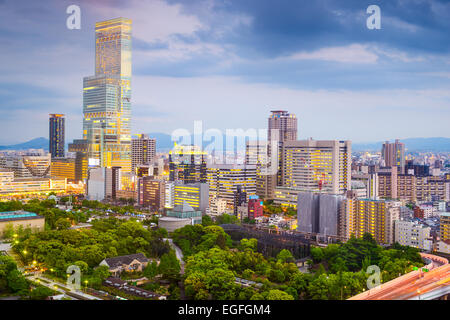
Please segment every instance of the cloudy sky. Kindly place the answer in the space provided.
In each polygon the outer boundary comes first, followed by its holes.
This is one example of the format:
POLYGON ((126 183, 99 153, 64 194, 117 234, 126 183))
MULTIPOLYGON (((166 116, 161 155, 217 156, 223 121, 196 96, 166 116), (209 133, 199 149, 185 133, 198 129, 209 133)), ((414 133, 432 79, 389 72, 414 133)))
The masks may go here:
POLYGON ((224 130, 228 128, 266 128, 268 113, 274 109, 284 109, 296 114, 299 119, 299 138, 348 139, 358 142, 414 137, 449 137, 450 105, 450 2, 442 0, 203 0, 132 0, 128 1, 0 0, 0 144, 21 142, 37 137, 48 137, 48 113, 66 113, 66 141, 82 136, 82 77, 94 75, 94 22, 123 16, 133 20, 132 133, 170 132, 179 128, 193 130, 194 120, 202 120, 204 127, 224 130), (81 30, 66 29, 66 9, 71 3, 81 7, 81 30), (381 30, 370 30, 366 27, 367 7, 376 3, 381 9, 381 30))

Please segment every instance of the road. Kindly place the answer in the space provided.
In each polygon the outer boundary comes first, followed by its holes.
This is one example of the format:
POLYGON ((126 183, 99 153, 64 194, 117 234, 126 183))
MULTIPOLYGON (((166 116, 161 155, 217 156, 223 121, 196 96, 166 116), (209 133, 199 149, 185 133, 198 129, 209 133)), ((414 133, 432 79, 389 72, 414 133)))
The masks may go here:
POLYGON ((173 243, 173 239, 165 238, 164 241, 168 241, 170 245, 175 251, 177 259, 180 261, 180 267, 181 269, 180 272, 182 276, 184 273, 184 269, 185 263, 183 259, 184 259, 184 256, 181 249, 176 245, 173 243))
POLYGON ((65 294, 68 292, 70 292, 85 298, 85 299, 90 300, 103 300, 95 296, 87 294, 79 290, 76 290, 71 288, 66 284, 61 283, 43 276, 40 274, 36 273, 27 277, 28 279, 38 283, 51 289, 59 292, 65 294))
POLYGON ((430 272, 424 272, 421 270, 413 271, 409 273, 351 298, 348 300, 402 300, 417 299, 424 294, 439 290, 444 291, 443 289, 450 285, 450 266, 447 260, 443 258, 426 254, 421 254, 422 258, 432 260, 426 267, 430 272))

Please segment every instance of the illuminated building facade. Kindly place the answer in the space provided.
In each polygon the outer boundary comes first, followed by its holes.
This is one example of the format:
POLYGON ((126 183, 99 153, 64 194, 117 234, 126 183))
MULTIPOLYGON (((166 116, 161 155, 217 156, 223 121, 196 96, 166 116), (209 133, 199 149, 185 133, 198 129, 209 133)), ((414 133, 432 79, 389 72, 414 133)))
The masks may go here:
POLYGON ((174 194, 173 199, 173 205, 178 206, 183 205, 185 202, 195 209, 205 213, 208 208, 209 204, 209 188, 208 184, 204 183, 183 184, 179 184, 175 183, 173 186, 173 190, 174 194))
POLYGON ((359 239, 366 233, 370 233, 379 244, 392 244, 394 241, 394 225, 395 221, 400 219, 400 209, 401 203, 396 201, 365 199, 357 199, 353 197, 348 197, 344 202, 341 213, 339 232, 342 238, 348 239, 353 235, 359 239))
POLYGON ((67 179, 57 178, 19 178, 13 179, 11 174, 8 179, 2 178, 6 181, 0 184, 0 198, 5 199, 11 199, 19 197, 31 197, 35 196, 44 195, 50 192, 53 192, 57 194, 62 194, 66 193, 67 189, 67 179))
POLYGON ((405 173, 405 145, 397 140, 393 143, 389 143, 389 141, 385 142, 382 147, 382 158, 385 162, 385 167, 397 167, 401 174, 405 173))
POLYGON ((72 182, 77 181, 76 176, 76 159, 74 158, 53 158, 51 162, 51 166, 50 173, 51 177, 64 178, 68 179, 67 180, 72 182))
POLYGON ((338 194, 342 194, 351 188, 351 141, 318 141, 312 140, 290 141, 284 142, 282 155, 283 161, 283 186, 288 187, 311 191, 321 191, 327 193, 338 194))
POLYGON ((150 138, 146 134, 141 134, 136 138, 132 140, 131 148, 132 162, 132 172, 136 174, 136 170, 139 165, 146 165, 153 164, 156 154, 156 139, 150 138))
POLYGON ((50 114, 49 119, 49 151, 52 158, 60 158, 65 156, 65 119, 63 114, 50 114))
POLYGON ((218 201, 225 200, 227 204, 227 208, 230 213, 234 213, 234 195, 240 185, 242 192, 246 192, 247 198, 256 194, 256 165, 236 165, 224 164, 222 165, 209 165, 207 173, 207 179, 209 186, 210 213, 214 215, 218 215, 218 201))
POLYGON ((269 154, 268 143, 265 141, 248 141, 246 145, 246 154, 245 163, 248 165, 256 165, 256 194, 260 197, 264 199, 275 199, 274 191, 277 184, 277 177, 278 167, 273 174, 270 171, 272 162, 270 161, 269 154))
POLYGON ((192 145, 188 146, 180 145, 175 145, 173 149, 169 153, 169 181, 181 181, 185 183, 197 183, 195 182, 205 183, 207 179, 207 152, 202 151, 200 147, 192 145))
POLYGON ((441 242, 442 241, 449 241, 450 239, 450 212, 441 212, 440 214, 439 212, 440 220, 440 229, 439 234, 441 242))
POLYGON ((138 204, 145 207, 149 207, 153 209, 158 211, 164 209, 165 201, 165 183, 161 180, 157 180, 152 177, 146 176, 148 177, 138 178, 138 192, 137 190, 138 197, 138 204))
POLYGON ((124 172, 131 172, 131 130, 130 126, 131 116, 131 20, 123 18, 110 20, 96 23, 95 31, 96 39, 96 53, 95 76, 87 77, 83 79, 83 137, 88 143, 88 158, 98 160, 101 167, 109 167, 120 166, 124 172))
POLYGON ((44 156, 8 156, 0 157, 0 167, 9 171, 14 171, 14 178, 21 178, 48 177, 50 172, 51 156, 52 155, 48 154, 44 156))
POLYGON ((259 217, 263 216, 263 201, 256 196, 252 196, 249 198, 248 205, 248 218, 249 220, 253 220, 259 217))

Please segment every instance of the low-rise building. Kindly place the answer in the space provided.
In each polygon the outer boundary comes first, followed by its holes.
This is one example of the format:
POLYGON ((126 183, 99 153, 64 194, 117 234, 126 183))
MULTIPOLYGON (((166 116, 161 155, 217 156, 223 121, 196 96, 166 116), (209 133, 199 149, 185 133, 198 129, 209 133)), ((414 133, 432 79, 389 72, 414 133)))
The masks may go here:
POLYGON ((120 256, 111 258, 107 258, 100 262, 100 266, 107 266, 111 274, 116 277, 120 276, 121 272, 125 272, 142 271, 146 267, 150 260, 142 253, 133 254, 124 256, 120 256))
POLYGON ((394 228, 395 232, 395 242, 405 246, 409 246, 425 250, 430 250, 430 240, 431 236, 430 234, 431 228, 424 225, 415 221, 400 220, 396 220, 394 228))
POLYGON ((45 222, 45 218, 34 213, 21 210, 18 211, 0 212, 0 238, 4 237, 4 233, 8 228, 8 226, 12 226, 15 229, 21 226, 23 229, 30 228, 34 232, 44 231, 45 222))

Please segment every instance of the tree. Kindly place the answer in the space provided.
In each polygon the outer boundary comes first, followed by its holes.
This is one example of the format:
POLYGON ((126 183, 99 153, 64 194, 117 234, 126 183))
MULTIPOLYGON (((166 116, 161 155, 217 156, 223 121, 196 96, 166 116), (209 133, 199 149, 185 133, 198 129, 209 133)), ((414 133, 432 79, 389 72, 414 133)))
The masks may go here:
POLYGON ((30 299, 33 300, 43 300, 50 296, 51 296, 55 293, 52 290, 44 286, 38 286, 30 292, 30 299))
POLYGON ((66 230, 70 228, 71 226, 71 222, 66 218, 60 218, 56 221, 55 226, 57 229, 58 230, 66 230))
POLYGON ((155 260, 150 263, 148 263, 143 272, 144 276, 148 278, 149 279, 153 279, 158 273, 158 266, 155 260))
POLYGON ((280 290, 270 290, 267 295, 266 298, 266 300, 294 300, 294 298, 292 296, 285 292, 280 290))
POLYGON ((179 277, 180 273, 180 265, 175 253, 172 249, 169 253, 164 254, 161 258, 160 263, 158 267, 158 273, 160 274, 166 279, 173 281, 177 281, 179 277))
POLYGON ((280 251, 277 256, 277 260, 278 260, 284 263, 289 262, 293 262, 294 260, 294 258, 292 254, 289 250, 284 249, 280 251))
POLYGON ((243 250, 249 249, 252 251, 256 251, 257 247, 257 243, 258 243, 257 239, 251 238, 253 239, 247 239, 245 238, 240 241, 240 249, 243 250))
POLYGON ((28 289, 28 285, 27 281, 20 271, 16 269, 9 272, 7 276, 8 286, 12 292, 15 292, 22 293, 28 289))
POLYGON ((205 227, 212 225, 214 225, 214 223, 212 219, 209 215, 205 215, 203 216, 202 217, 202 225, 205 227))

